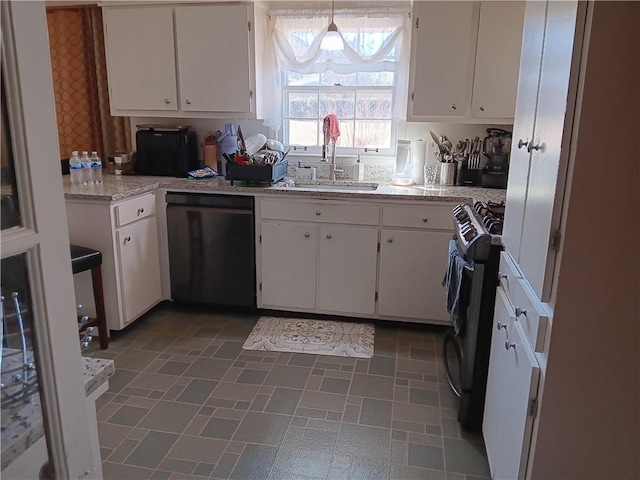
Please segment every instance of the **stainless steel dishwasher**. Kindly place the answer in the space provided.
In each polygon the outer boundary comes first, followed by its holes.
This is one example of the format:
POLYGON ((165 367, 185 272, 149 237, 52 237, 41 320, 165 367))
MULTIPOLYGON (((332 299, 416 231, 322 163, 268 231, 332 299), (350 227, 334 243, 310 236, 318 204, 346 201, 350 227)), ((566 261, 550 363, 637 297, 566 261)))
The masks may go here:
POLYGON ((173 301, 193 302, 256 308, 254 198, 246 196, 182 193, 168 192, 166 196, 171 292, 173 301))

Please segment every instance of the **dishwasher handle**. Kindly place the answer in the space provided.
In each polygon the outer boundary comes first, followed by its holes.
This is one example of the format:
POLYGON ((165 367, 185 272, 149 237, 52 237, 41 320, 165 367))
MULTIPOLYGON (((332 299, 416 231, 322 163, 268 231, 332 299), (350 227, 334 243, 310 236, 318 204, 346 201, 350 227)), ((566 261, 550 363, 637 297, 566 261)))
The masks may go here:
POLYGON ((201 194, 187 193, 167 192, 166 199, 167 204, 172 205, 198 206, 202 207, 219 208, 241 210, 248 210, 252 211, 254 208, 254 196, 215 195, 217 194, 201 194))

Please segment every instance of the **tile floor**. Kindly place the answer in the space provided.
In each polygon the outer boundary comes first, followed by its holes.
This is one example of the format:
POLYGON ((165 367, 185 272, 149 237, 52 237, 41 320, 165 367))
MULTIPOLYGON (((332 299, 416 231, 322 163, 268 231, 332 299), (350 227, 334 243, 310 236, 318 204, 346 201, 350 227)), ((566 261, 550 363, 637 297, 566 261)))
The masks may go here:
POLYGON ((116 373, 110 380, 110 390, 98 399, 98 424, 105 479, 254 479, 339 480, 428 479, 473 480, 490 476, 481 435, 464 432, 456 422, 455 401, 443 374, 439 348, 443 328, 376 323, 375 354, 371 360, 302 354, 246 351, 240 347, 257 320, 258 314, 216 313, 214 309, 195 309, 163 304, 112 338, 109 349, 103 352, 93 346, 86 354, 115 360, 116 373))

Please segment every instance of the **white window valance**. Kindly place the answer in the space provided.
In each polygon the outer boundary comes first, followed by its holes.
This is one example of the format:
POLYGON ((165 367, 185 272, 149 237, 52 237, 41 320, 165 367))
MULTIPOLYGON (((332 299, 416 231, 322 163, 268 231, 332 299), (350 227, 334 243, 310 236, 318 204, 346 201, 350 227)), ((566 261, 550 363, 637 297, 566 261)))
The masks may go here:
POLYGON ((392 72, 396 75, 394 119, 403 119, 405 115, 409 64, 410 34, 411 29, 409 13, 411 9, 407 6, 389 8, 336 10, 334 19, 346 47, 340 52, 320 50, 321 41, 327 29, 331 15, 331 10, 273 10, 269 12, 268 57, 271 61, 273 89, 275 93, 271 99, 265 124, 276 131, 280 128, 281 110, 282 70, 288 70, 302 74, 333 72, 340 74, 348 74, 356 72, 392 72))

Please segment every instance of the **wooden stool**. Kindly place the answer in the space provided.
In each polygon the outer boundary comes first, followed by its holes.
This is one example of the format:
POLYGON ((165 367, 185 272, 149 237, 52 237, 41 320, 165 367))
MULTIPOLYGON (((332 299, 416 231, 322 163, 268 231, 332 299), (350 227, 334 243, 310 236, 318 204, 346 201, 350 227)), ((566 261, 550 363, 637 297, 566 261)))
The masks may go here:
POLYGON ((96 312, 96 317, 89 320, 85 325, 86 327, 93 326, 97 326, 99 335, 100 349, 108 349, 108 332, 105 313, 101 270, 102 256, 101 252, 97 250, 77 245, 70 245, 72 268, 73 274, 79 273, 91 269, 92 282, 96 312))

